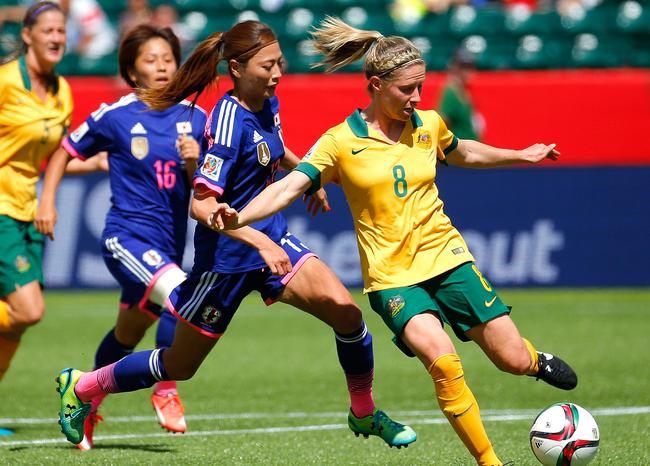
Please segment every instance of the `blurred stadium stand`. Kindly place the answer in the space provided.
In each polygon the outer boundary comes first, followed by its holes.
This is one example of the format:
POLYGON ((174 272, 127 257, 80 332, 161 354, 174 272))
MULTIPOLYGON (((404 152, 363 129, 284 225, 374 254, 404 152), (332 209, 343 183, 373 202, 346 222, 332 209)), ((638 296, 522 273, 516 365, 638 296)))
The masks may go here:
MULTIPOLYGON (((399 34, 410 38, 421 48, 430 70, 444 70, 453 50, 462 45, 475 55, 478 68, 487 70, 635 67, 650 67, 650 0, 606 0, 592 9, 575 8, 563 16, 552 10, 533 11, 521 5, 508 8, 493 4, 480 8, 468 5, 456 6, 441 14, 430 13, 407 21, 397 21, 389 14, 391 1, 387 0, 172 0, 149 0, 152 7, 169 2, 177 8, 184 24, 195 32, 199 41, 215 31, 226 30, 236 22, 247 19, 258 19, 270 25, 278 34, 287 59, 289 72, 304 73, 313 71, 310 66, 318 59, 310 55, 309 29, 327 15, 339 16, 355 27, 378 30, 386 34, 399 34)), ((58 68, 65 75, 113 75, 118 71, 115 55, 97 59, 87 59, 69 53, 58 68)), ((0 53, 5 54, 14 49, 19 39, 19 24, 5 22, 0 33, 0 53)), ((120 13, 126 8, 126 0, 99 0, 113 23, 117 25, 120 13)), ((18 0, 0 0, 0 6, 16 4, 18 0)), ((358 63, 346 69, 352 72, 362 66, 358 63)))

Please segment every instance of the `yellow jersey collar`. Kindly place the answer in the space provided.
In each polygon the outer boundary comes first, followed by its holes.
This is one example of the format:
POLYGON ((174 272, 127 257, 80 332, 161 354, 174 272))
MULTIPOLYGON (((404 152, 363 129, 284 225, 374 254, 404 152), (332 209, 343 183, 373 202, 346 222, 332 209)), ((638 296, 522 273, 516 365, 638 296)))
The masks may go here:
MULTIPOLYGON (((360 138, 368 138, 369 136, 368 128, 367 124, 361 115, 361 109, 356 109, 346 120, 347 123, 354 135, 360 138)), ((413 129, 417 128, 423 125, 423 122, 415 110, 411 115, 410 119, 413 129)))
MULTIPOLYGON (((31 92, 32 88, 31 82, 27 68, 26 60, 24 55, 18 56, 18 64, 24 87, 28 92, 31 92)), ((55 72, 51 77, 51 81, 48 87, 52 90, 52 94, 55 95, 58 93, 59 87, 58 75, 55 72)))

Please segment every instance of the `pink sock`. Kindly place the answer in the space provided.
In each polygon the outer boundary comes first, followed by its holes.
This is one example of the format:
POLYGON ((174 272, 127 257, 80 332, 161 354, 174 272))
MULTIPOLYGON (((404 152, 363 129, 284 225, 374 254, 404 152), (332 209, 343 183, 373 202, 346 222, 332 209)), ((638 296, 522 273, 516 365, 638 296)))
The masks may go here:
POLYGON ((100 405, 104 399, 107 395, 106 393, 102 393, 98 395, 93 397, 91 401, 91 410, 92 414, 97 412, 100 405))
POLYGON ((372 394, 372 384, 374 373, 374 371, 370 371, 369 373, 360 375, 346 375, 351 404, 351 409, 355 416, 360 417, 365 417, 373 414, 375 406, 372 394))
POLYGON ((161 396, 173 395, 177 394, 177 385, 175 381, 160 381, 155 384, 154 389, 154 394, 161 396))
POLYGON ((94 371, 83 374, 79 379, 74 389, 76 394, 82 402, 89 402, 95 397, 104 394, 119 392, 114 375, 114 367, 116 363, 114 363, 98 369, 94 371))

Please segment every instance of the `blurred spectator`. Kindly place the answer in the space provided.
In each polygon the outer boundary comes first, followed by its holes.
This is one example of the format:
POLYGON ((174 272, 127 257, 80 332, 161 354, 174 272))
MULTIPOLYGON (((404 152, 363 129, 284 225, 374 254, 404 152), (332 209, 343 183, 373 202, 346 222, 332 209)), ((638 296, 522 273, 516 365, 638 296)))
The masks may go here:
POLYGON ((587 9, 588 11, 603 2, 602 0, 558 0, 556 4, 556 8, 559 14, 563 16, 572 16, 581 17, 587 9))
POLYGON ((138 25, 144 23, 149 23, 152 18, 152 12, 148 0, 128 0, 127 7, 125 11, 120 14, 119 23, 120 37, 124 36, 129 30, 138 25))
POLYGON ((465 3, 465 0, 394 0, 390 7, 390 13, 394 20, 401 23, 410 24, 416 23, 430 12, 435 13, 442 13, 448 10, 452 3, 465 3))
MULTIPOLYGON (((95 0, 53 0, 60 4, 62 10, 67 18, 66 26, 67 32, 67 52, 71 51, 88 58, 96 59, 113 52, 116 46, 116 32, 109 22, 106 14, 95 0)), ((0 8, 0 26, 3 21, 21 22, 26 10, 34 1, 23 1, 21 5, 9 7, 0 8)))
POLYGON ((178 12, 174 6, 170 4, 162 4, 155 8, 150 22, 156 27, 162 28, 167 27, 171 28, 174 33, 178 37, 181 44, 181 49, 185 51, 190 51, 196 43, 196 33, 184 23, 179 21, 179 16, 178 12))
POLYGON ((464 48, 456 51, 449 64, 447 81, 443 88, 438 106, 438 111, 451 131, 460 139, 471 139, 480 141, 485 129, 485 121, 481 114, 475 110, 468 88, 468 82, 474 70, 474 59, 472 54, 464 48))
MULTIPOLYGON (((467 5, 479 8, 489 5, 494 4, 497 0, 394 0, 390 7, 390 13, 394 20, 401 23, 412 24, 419 22, 425 16, 430 13, 435 14, 442 14, 449 10, 449 8, 459 5, 467 5)), ((502 2, 513 1, 526 1, 533 2, 537 0, 501 0, 502 2)))
POLYGON ((115 50, 117 40, 115 31, 109 21, 107 16, 96 0, 57 0, 68 17, 67 25, 68 35, 68 49, 88 58, 99 58, 108 54, 115 50))

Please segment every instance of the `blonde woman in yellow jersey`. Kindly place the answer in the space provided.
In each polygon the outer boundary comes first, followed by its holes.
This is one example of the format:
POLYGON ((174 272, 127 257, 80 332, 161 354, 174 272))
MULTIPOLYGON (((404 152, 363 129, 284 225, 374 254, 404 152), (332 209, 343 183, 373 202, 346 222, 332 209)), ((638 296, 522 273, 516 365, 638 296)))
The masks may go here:
POLYGON ((209 224, 216 229, 232 229, 255 222, 284 208, 304 193, 309 193, 330 182, 340 183, 352 211, 358 241, 365 287, 371 305, 394 333, 396 344, 408 355, 418 357, 433 379, 439 406, 479 465, 501 465, 483 427, 477 402, 465 381, 462 366, 451 339, 443 330, 443 323, 448 323, 460 339, 475 341, 499 369, 513 374, 534 376, 562 389, 573 389, 577 383, 577 376, 565 362, 549 354, 537 352, 531 343, 521 337, 509 314, 509 310, 477 268, 464 240, 445 214, 435 183, 437 163, 474 167, 493 167, 517 163, 538 163, 546 158, 555 159, 559 156, 554 145, 536 144, 522 150, 499 149, 475 141, 457 139, 435 111, 416 111, 425 74, 425 64, 417 48, 409 40, 399 37, 384 37, 379 32, 354 29, 337 19, 329 18, 313 33, 316 47, 325 56, 323 62, 331 71, 365 56, 364 68, 371 100, 367 108, 357 110, 342 123, 327 131, 305 157, 300 165, 285 178, 269 186, 239 213, 221 203, 212 214, 209 224))
POLYGON ((57 3, 44 1, 34 4, 26 11, 21 36, 24 43, 24 53, 0 66, 0 380, 4 376, 26 328, 39 322, 45 312, 41 287, 43 282, 42 267, 43 235, 37 231, 34 222, 37 209, 36 185, 41 166, 58 147, 69 125, 73 106, 71 93, 67 82, 55 73, 54 66, 62 59, 66 40, 65 17, 57 3))

